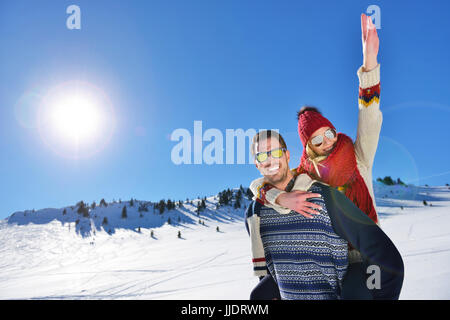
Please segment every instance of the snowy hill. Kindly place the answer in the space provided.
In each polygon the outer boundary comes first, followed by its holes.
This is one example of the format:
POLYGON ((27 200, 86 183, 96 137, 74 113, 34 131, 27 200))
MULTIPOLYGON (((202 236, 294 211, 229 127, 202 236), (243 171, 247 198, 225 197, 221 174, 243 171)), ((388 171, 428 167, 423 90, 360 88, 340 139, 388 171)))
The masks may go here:
POLYGON ((169 210, 167 206, 161 211, 157 203, 135 200, 108 203, 104 205, 96 205, 93 207, 83 203, 81 206, 86 211, 80 210, 80 204, 58 209, 51 208, 34 211, 14 212, 7 220, 9 224, 25 225, 32 224, 44 225, 56 220, 60 222, 62 226, 66 226, 70 228, 74 226, 75 232, 83 237, 87 237, 94 236, 98 231, 102 231, 112 234, 118 229, 137 231, 140 229, 153 229, 161 227, 167 223, 176 226, 183 226, 196 223, 201 218, 207 218, 220 222, 233 220, 236 217, 242 217, 242 209, 238 210, 230 210, 229 206, 223 209, 216 209, 217 200, 217 196, 205 198, 206 208, 197 215, 197 206, 201 203, 201 199, 197 199, 182 203, 182 207, 173 205, 175 209, 169 210), (126 209, 125 218, 123 215, 124 206, 126 209))
MULTIPOLYGON (((244 193, 241 199, 241 208, 234 208, 236 194, 239 189, 233 189, 233 201, 226 205, 218 206, 220 195, 205 198, 205 207, 198 215, 197 208, 202 199, 195 199, 169 210, 160 211, 157 204, 139 200, 110 203, 106 205, 84 206, 85 210, 79 210, 80 204, 58 209, 45 209, 33 211, 17 212, 0 222, 0 299, 248 299, 249 293, 258 281, 252 274, 249 239, 244 224, 244 208, 249 202, 244 193), (126 216, 122 214, 126 206, 126 216)), ((386 186, 375 182, 376 201, 382 228, 391 238, 403 256, 405 264, 405 280, 401 299, 450 299, 450 290, 446 287, 450 280, 450 192, 449 187, 386 186)))

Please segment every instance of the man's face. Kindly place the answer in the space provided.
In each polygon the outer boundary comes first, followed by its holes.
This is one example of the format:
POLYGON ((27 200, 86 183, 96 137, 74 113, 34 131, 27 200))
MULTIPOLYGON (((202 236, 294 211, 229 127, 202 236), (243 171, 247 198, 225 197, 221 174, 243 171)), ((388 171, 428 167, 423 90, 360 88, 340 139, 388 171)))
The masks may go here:
POLYGON ((329 127, 322 127, 314 132, 311 136, 310 140, 308 142, 309 147, 318 155, 321 156, 328 156, 333 150, 336 145, 337 140, 337 136, 335 133, 335 137, 331 139, 327 137, 326 138, 325 132, 330 129, 333 129, 329 127), (318 136, 322 136, 323 140, 321 144, 317 146, 312 143, 312 140, 318 136))
MULTIPOLYGON (((274 158, 270 155, 266 160, 260 163, 255 159, 254 161, 257 168, 267 181, 272 184, 276 184, 282 182, 286 179, 289 169, 289 165, 288 165, 290 157, 289 151, 284 151, 282 156, 279 158, 274 158)), ((259 141, 255 148, 256 154, 260 152, 264 152, 276 149, 281 148, 278 139, 271 137, 271 138, 259 141)))

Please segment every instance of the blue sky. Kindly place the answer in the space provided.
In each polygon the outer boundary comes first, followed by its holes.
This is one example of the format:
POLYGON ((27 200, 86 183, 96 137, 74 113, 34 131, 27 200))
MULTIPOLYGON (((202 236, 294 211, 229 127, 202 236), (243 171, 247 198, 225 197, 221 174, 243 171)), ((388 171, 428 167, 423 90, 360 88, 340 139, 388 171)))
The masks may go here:
POLYGON ((0 2, 0 151, 0 218, 5 218, 15 211, 72 205, 79 201, 126 200, 133 198, 153 201, 170 198, 176 200, 214 194, 228 187, 246 186, 258 173, 252 164, 174 165, 170 153, 177 143, 169 139, 175 129, 185 129, 194 135, 194 120, 202 121, 203 131, 217 129, 225 135, 225 129, 276 128, 285 136, 291 153, 291 167, 298 165, 302 147, 297 135, 296 112, 303 104, 315 104, 339 131, 356 138, 358 82, 356 72, 362 61, 360 16, 371 5, 378 5, 381 11, 380 48, 378 59, 381 65, 381 108, 384 118, 380 141, 373 170, 373 179, 388 175, 415 184, 443 185, 450 182, 449 141, 450 104, 448 100, 450 64, 448 57, 450 30, 447 24, 450 5, 448 1, 267 1, 117 1, 111 0, 31 1, 16 0, 0 2), (115 126, 104 120, 111 137, 99 141, 94 154, 69 158, 43 138, 36 120, 43 97, 56 88, 72 83, 82 83, 105 97, 115 126), (68 30, 66 8, 73 3, 81 8, 81 30, 68 30))

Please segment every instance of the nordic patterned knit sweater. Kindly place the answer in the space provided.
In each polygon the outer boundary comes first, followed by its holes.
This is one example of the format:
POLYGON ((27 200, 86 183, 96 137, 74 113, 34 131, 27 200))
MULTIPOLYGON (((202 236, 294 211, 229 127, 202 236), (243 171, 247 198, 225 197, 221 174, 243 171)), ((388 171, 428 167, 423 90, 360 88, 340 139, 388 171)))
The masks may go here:
MULTIPOLYGON (((347 241, 339 237, 333 229, 330 218, 327 214, 323 199, 317 198, 310 201, 323 206, 319 215, 315 215, 313 219, 309 219, 293 211, 287 214, 282 215, 273 209, 268 207, 262 206, 259 211, 260 219, 260 232, 265 254, 267 268, 278 285, 282 299, 291 300, 312 300, 335 299, 339 298, 341 284, 347 268, 347 241)), ((320 188, 314 185, 309 189, 313 192, 321 192, 320 188)))

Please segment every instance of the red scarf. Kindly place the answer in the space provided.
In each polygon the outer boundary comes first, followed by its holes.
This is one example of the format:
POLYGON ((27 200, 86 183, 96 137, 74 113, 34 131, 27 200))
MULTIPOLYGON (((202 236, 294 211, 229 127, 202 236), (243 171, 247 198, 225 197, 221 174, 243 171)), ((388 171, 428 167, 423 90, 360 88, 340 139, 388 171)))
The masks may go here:
POLYGON ((300 165, 297 169, 297 173, 307 173, 312 179, 324 182, 333 187, 344 187, 345 194, 352 202, 372 219, 377 224, 378 218, 369 191, 357 167, 353 141, 346 134, 339 133, 336 145, 331 154, 325 159, 316 165, 320 173, 320 177, 318 176, 315 168, 307 153, 305 147, 301 160, 300 165))

